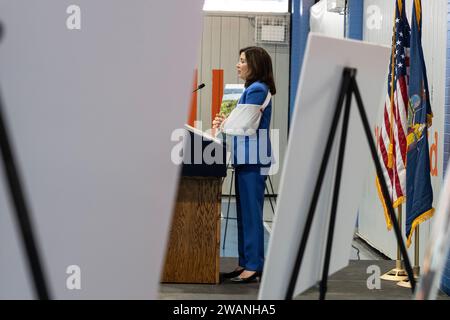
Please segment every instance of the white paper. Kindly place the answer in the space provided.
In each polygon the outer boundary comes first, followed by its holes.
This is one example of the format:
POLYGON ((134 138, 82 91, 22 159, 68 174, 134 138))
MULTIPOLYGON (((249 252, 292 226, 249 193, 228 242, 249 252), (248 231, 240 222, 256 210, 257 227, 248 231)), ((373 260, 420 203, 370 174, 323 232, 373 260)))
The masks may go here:
MULTIPOLYGON (((390 48, 351 40, 343 40, 310 33, 300 80, 287 150, 280 185, 280 190, 274 222, 259 295, 259 299, 284 299, 299 247, 322 157, 336 105, 344 67, 357 68, 357 80, 369 121, 372 125, 384 97, 383 87, 387 76, 390 48)), ((353 99, 347 139, 331 257, 329 275, 348 265, 357 212, 365 175, 369 165, 373 166, 368 147, 355 100, 353 99)), ((294 294, 298 295, 318 282, 322 275, 322 268, 328 230, 328 222, 330 214, 331 198, 337 155, 337 148, 341 130, 339 125, 331 155, 300 272, 294 294)))

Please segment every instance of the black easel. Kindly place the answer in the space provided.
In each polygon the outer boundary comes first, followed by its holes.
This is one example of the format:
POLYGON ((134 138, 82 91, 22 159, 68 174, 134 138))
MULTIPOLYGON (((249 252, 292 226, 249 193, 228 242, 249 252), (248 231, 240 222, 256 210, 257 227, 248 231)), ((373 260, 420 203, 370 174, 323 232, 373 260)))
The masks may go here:
MULTIPOLYGON (((0 94, 0 148, 2 156, 5 173, 10 191, 10 195, 15 208, 16 220, 20 228, 23 244, 25 248, 28 260, 29 267, 33 276, 35 291, 38 298, 42 300, 49 300, 50 298, 40 260, 40 256, 37 247, 22 187, 16 165, 16 161, 12 151, 5 121, 3 115, 3 102, 0 94)), ((0 22, 0 41, 3 34, 3 28, 0 22)))
POLYGON ((415 289, 415 280, 404 242, 401 235, 401 230, 397 221, 377 153, 374 141, 364 107, 356 80, 356 69, 348 68, 344 68, 343 75, 337 103, 318 175, 314 189, 304 230, 302 236, 296 259, 291 275, 285 298, 287 300, 291 300, 293 296, 310 231, 312 225, 316 207, 320 193, 335 135, 338 125, 345 97, 346 101, 341 135, 341 139, 339 144, 338 159, 334 184, 331 212, 327 238, 325 257, 323 267, 322 279, 320 283, 320 300, 324 300, 327 292, 327 284, 332 245, 340 185, 347 133, 351 104, 352 95, 355 94, 356 101, 363 125, 367 140, 380 182, 381 188, 394 228, 396 237, 405 263, 405 267, 411 284, 413 294, 415 289))

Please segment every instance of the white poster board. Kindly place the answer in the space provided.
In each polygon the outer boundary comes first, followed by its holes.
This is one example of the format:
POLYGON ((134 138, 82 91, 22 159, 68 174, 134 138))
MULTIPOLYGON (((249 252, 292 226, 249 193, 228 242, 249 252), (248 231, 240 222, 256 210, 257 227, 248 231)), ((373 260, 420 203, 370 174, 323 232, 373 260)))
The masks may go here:
MULTIPOLYGON (((11 135, 18 160, 41 254, 53 299, 156 299, 162 264, 175 195, 179 167, 171 162, 171 135, 174 129, 182 128, 187 118, 197 51, 200 42, 203 0, 126 1, 120 0, 76 0, 61 0, 17 1, 0 1, 0 19, 6 30, 0 45, 0 86, 11 135), (77 287, 76 275, 80 275, 80 288, 77 287)), ((0 299, 27 299, 35 297, 19 233, 15 222, 2 166, 0 176, 0 299)))
POLYGON ((436 299, 449 254, 450 248, 450 162, 447 166, 446 175, 442 187, 437 210, 435 215, 430 237, 425 254, 420 281, 414 297, 418 300, 432 300, 436 299))
MULTIPOLYGON (((373 124, 379 108, 384 100, 384 89, 387 77, 390 48, 351 40, 343 40, 310 33, 308 41, 300 80, 287 150, 285 163, 280 183, 280 191, 262 282, 259 295, 259 299, 284 299, 298 250, 326 142, 336 105, 344 67, 357 68, 356 77, 370 124, 373 124)), ((345 154, 329 272, 330 275, 348 265, 358 206, 366 171, 373 165, 363 128, 354 98, 353 97, 345 154)), ((294 293, 296 296, 321 280, 330 211, 334 172, 337 158, 337 147, 341 130, 339 125, 322 189, 294 293)))

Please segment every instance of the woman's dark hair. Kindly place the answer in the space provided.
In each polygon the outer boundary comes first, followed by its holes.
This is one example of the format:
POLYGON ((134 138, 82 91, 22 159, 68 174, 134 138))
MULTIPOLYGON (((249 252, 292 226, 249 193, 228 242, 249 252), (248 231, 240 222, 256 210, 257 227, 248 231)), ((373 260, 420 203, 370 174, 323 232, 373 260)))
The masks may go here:
POLYGON ((267 51, 260 47, 253 46, 247 47, 240 50, 239 54, 245 53, 249 73, 246 80, 245 87, 249 86, 256 81, 260 81, 264 83, 268 86, 270 91, 272 95, 276 95, 276 89, 273 75, 273 71, 271 58, 267 51))

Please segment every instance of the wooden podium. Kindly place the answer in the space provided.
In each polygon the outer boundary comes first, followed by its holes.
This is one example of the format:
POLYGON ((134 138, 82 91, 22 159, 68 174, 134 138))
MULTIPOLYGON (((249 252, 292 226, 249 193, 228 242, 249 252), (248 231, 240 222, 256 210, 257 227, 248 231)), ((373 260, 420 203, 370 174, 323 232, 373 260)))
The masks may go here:
POLYGON ((185 156, 172 221, 162 280, 167 283, 186 283, 215 284, 219 283, 220 232, 221 194, 223 177, 226 176, 225 149, 219 140, 211 140, 202 135, 202 133, 189 128, 191 146, 185 145, 183 151, 185 156), (195 143, 201 143, 203 150, 213 142, 215 152, 220 152, 224 155, 219 155, 220 163, 209 164, 203 163, 193 164, 194 147, 195 143), (188 147, 191 152, 185 152, 188 147))

